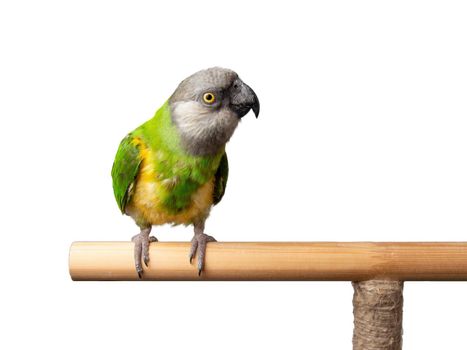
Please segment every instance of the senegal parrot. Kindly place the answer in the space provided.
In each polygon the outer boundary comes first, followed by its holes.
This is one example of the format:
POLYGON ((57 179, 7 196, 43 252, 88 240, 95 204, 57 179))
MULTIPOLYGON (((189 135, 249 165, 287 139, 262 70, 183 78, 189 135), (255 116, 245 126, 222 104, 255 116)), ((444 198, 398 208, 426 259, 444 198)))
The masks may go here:
POLYGON ((133 237, 135 266, 140 279, 143 275, 142 260, 148 267, 149 257, 149 244, 158 240, 150 234, 153 225, 172 224, 194 225, 194 234, 188 256, 190 264, 196 253, 198 273, 202 273, 207 243, 216 240, 204 232, 205 222, 212 206, 220 202, 225 192, 228 175, 228 162, 225 147, 242 117, 252 110, 257 118, 260 110, 260 104, 254 91, 232 70, 216 67, 199 71, 182 81, 172 95, 156 112, 155 116, 128 134, 120 143, 111 172, 115 198, 122 213, 131 216, 140 229, 140 233, 133 237))

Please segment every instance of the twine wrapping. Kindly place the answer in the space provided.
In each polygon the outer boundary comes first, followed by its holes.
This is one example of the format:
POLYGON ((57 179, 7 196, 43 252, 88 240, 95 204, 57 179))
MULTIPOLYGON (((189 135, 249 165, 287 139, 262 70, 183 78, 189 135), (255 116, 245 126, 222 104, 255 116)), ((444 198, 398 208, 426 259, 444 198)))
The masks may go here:
POLYGON ((354 312, 354 322, 353 345, 354 350, 402 350, 402 330, 403 282, 399 281, 377 280, 368 280, 370 281, 352 282, 354 290, 353 302, 354 312))

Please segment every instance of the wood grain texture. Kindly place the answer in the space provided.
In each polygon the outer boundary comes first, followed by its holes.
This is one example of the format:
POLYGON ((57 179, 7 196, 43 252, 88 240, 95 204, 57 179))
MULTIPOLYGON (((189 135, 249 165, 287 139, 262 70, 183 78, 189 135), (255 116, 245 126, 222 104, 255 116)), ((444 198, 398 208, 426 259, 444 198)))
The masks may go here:
MULTIPOLYGON (((208 244, 205 271, 198 277, 195 261, 191 265, 188 260, 189 243, 173 242, 157 242, 150 245, 150 263, 148 268, 144 267, 144 280, 289 280, 358 281, 374 279, 384 279, 406 281, 432 281, 467 280, 467 242, 344 242, 216 242, 208 244)), ((69 270, 72 280, 138 280, 133 261, 133 242, 76 242, 71 245, 69 259, 69 270)))

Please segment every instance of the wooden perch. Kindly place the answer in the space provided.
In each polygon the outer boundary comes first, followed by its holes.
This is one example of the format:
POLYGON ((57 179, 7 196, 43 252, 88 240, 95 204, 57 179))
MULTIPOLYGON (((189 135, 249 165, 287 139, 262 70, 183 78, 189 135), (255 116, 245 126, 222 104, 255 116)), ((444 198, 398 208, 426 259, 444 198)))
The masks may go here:
MULTIPOLYGON (((214 242, 208 244, 205 270, 199 278, 195 264, 189 264, 188 257, 190 243, 151 243, 149 268, 145 267, 143 279, 148 280, 341 280, 354 281, 354 323, 353 350, 402 350, 402 327, 403 281, 467 280, 467 242, 446 243, 438 242, 401 243, 397 242, 381 243, 360 242, 348 243, 334 242, 312 243, 286 242, 264 243, 226 243, 214 242)), ((69 264, 70 274, 73 280, 138 280, 133 258, 134 245, 130 242, 74 242, 70 249, 69 264)))
MULTIPOLYGON (((394 242, 382 243, 360 242, 320 242, 316 243, 294 242, 250 243, 216 242, 208 244, 205 271, 198 277, 195 260, 191 265, 188 260, 189 243, 167 242, 159 242, 150 244, 150 261, 148 269, 145 267, 143 280, 317 280, 360 281, 374 279, 404 281, 467 280, 467 242, 418 242, 404 243, 394 242)), ((74 242, 70 248, 69 263, 69 271, 73 280, 138 280, 133 261, 133 242, 74 242)))

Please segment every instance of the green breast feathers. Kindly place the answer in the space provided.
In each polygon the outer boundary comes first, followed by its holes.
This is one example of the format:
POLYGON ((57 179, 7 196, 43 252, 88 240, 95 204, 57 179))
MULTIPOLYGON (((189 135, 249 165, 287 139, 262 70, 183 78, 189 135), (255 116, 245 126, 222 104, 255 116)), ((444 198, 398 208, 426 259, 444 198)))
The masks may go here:
MULTIPOLYGON (((159 219, 150 221, 171 221, 170 216, 182 213, 192 208, 195 200, 203 203, 195 203, 204 207, 219 203, 224 194, 228 176, 228 162, 226 153, 222 150, 219 154, 212 156, 192 156, 184 152, 179 145, 176 132, 170 121, 170 112, 166 104, 156 114, 154 118, 135 130, 122 140, 115 159, 112 170, 113 187, 116 200, 122 213, 126 213, 129 206, 140 211, 143 216, 154 217, 154 213, 143 213, 143 211, 165 211, 168 215, 165 219, 158 215, 159 219)), ((190 218, 184 218, 180 221, 190 221, 190 218)))

